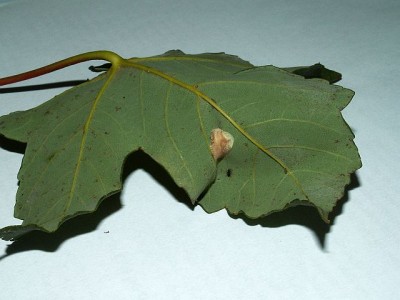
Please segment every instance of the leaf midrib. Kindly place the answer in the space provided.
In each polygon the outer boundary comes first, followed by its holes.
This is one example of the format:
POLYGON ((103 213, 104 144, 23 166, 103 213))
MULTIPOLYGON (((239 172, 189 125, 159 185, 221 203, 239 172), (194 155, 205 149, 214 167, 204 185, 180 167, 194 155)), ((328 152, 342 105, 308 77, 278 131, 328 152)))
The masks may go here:
POLYGON ((108 77, 103 85, 94 101, 91 109, 90 110, 89 115, 84 125, 83 129, 83 133, 78 155, 77 162, 73 175, 70 192, 68 196, 68 200, 65 206, 63 213, 66 214, 70 207, 76 190, 77 178, 79 177, 79 173, 81 165, 89 129, 91 123, 98 104, 106 90, 108 86, 114 77, 116 73, 119 68, 118 64, 117 66, 112 67, 107 73, 108 77))
POLYGON ((172 56, 168 56, 164 57, 158 57, 136 58, 131 58, 126 60, 126 62, 136 64, 142 62, 149 62, 156 61, 154 62, 163 61, 170 61, 174 60, 178 61, 182 60, 200 62, 210 62, 220 64, 228 65, 238 67, 250 68, 254 67, 252 64, 248 63, 249 64, 241 63, 234 63, 225 61, 221 61, 217 59, 206 58, 194 57, 172 56))
POLYGON ((131 67, 141 70, 159 77, 169 82, 187 90, 191 92, 205 101, 215 109, 219 113, 226 119, 243 135, 252 143, 259 149, 266 154, 282 167, 285 171, 292 179, 301 192, 306 198, 306 199, 310 200, 302 185, 291 169, 278 157, 265 147, 252 136, 237 122, 226 112, 212 99, 199 90, 194 86, 181 81, 157 69, 128 60, 124 60, 120 66, 131 67))

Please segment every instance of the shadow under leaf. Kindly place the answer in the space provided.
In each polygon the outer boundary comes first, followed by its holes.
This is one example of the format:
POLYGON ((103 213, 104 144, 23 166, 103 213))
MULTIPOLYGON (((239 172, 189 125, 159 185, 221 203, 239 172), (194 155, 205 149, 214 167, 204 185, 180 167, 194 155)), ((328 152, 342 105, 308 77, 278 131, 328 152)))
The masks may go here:
POLYGON ((43 90, 49 89, 60 88, 75 86, 83 83, 89 81, 87 80, 70 80, 68 81, 61 81, 57 82, 40 84, 32 85, 27 85, 14 87, 4 88, 0 88, 0 94, 10 93, 25 92, 43 90))
POLYGON ((11 152, 22 154, 24 154, 26 149, 26 143, 24 143, 12 140, 0 135, 0 148, 8 151, 11 152))
POLYGON ((120 197, 121 193, 117 193, 103 200, 96 211, 92 213, 77 216, 63 223, 57 231, 53 233, 48 233, 40 231, 31 231, 15 241, 6 248, 6 255, 1 258, 1 259, 16 253, 33 250, 39 250, 49 252, 53 252, 57 250, 63 242, 69 239, 95 230, 102 220, 122 208, 120 197))
MULTIPOLYGON (((6 255, 0 256, 0 260, 17 253, 32 250, 40 250, 48 252, 53 252, 57 250, 63 242, 73 237, 94 231, 103 220, 122 208, 121 199, 121 193, 119 192, 108 197, 103 200, 96 211, 91 213, 80 215, 69 220, 62 224, 56 232, 52 233, 47 233, 39 231, 33 231, 27 234, 10 244, 6 250, 6 255)), ((289 225, 300 225, 308 228, 313 231, 321 247, 324 248, 326 237, 337 216, 341 214, 345 203, 348 201, 348 191, 359 186, 357 176, 353 174, 349 185, 346 190, 344 197, 339 201, 330 216, 331 224, 324 223, 315 209, 311 207, 301 206, 293 207, 281 212, 275 213, 260 219, 250 219, 242 215, 237 216, 231 215, 235 219, 241 219, 247 224, 251 226, 259 225, 263 227, 273 228, 289 225)), ((128 176, 138 169, 142 169, 148 173, 158 182, 167 189, 176 200, 193 210, 194 208, 186 192, 181 188, 177 186, 166 170, 145 153, 139 150, 130 154, 125 161, 122 174, 122 179, 124 183, 128 176)), ((13 141, 1 136, 0 137, 0 147, 6 150, 24 154, 25 144, 13 141)))
POLYGON ((360 186, 356 173, 350 176, 350 183, 347 187, 344 195, 342 199, 340 199, 329 216, 330 220, 330 224, 325 223, 321 218, 318 212, 314 207, 301 205, 291 207, 283 211, 277 212, 262 218, 256 219, 251 219, 242 214, 238 215, 231 215, 232 218, 242 220, 247 224, 251 226, 259 226, 271 228, 280 227, 290 225, 299 225, 310 229, 314 234, 321 248, 325 250, 326 242, 326 236, 330 231, 332 226, 334 226, 335 220, 343 211, 344 206, 347 201, 349 201, 349 191, 360 186))
MULTIPOLYGON (((39 250, 49 252, 54 252, 60 247, 62 243, 71 238, 94 231, 103 220, 122 208, 121 199, 121 191, 102 200, 96 211, 80 215, 70 219, 64 222, 57 231, 50 233, 35 230, 27 233, 16 240, 7 247, 5 255, 0 256, 0 260, 17 253, 33 250, 39 250)), ((125 161, 122 174, 122 179, 124 183, 128 176, 138 169, 142 169, 148 173, 171 193, 176 200, 186 205, 191 209, 194 209, 188 196, 184 190, 177 186, 165 169, 158 164, 146 154, 142 151, 135 151, 129 155, 125 161)), ((25 144, 12 141, 0 136, 0 144, 1 148, 11 151, 15 150, 19 153, 23 153, 25 144)))

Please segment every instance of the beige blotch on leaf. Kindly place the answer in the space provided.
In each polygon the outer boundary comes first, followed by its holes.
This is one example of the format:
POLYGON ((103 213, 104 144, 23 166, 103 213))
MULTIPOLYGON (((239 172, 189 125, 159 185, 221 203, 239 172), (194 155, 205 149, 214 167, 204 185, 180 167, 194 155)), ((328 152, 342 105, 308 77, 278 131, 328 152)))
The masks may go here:
POLYGON ((232 148, 234 142, 234 138, 233 137, 230 133, 226 132, 219 128, 216 128, 211 130, 211 144, 210 146, 213 157, 216 160, 222 159, 232 148))

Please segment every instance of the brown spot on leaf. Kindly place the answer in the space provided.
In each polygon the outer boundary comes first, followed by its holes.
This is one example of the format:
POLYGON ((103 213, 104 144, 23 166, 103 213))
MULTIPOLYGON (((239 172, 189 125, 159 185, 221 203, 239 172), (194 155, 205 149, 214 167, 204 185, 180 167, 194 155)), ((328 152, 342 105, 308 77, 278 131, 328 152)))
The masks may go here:
POLYGON ((214 159, 217 160, 221 159, 226 156, 232 148, 234 142, 234 138, 233 137, 230 133, 226 132, 219 128, 218 128, 211 130, 211 143, 210 148, 214 159))

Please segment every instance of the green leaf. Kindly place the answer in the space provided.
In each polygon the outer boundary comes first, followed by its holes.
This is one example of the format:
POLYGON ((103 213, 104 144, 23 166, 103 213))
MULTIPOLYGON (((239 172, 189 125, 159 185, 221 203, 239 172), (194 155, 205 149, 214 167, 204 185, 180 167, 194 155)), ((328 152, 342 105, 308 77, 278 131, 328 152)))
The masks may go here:
POLYGON ((342 118, 341 111, 351 100, 353 92, 322 79, 309 79, 293 74, 299 67, 285 70, 270 66, 256 67, 238 57, 220 53, 191 55, 175 50, 159 56, 124 60, 117 64, 92 67, 93 72, 108 70, 92 80, 66 91, 38 107, 22 112, 16 112, 0 118, 0 135, 28 144, 18 178, 20 182, 15 209, 15 217, 23 220, 22 225, 6 227, 0 231, 0 236, 5 239, 13 239, 32 230, 54 231, 66 220, 79 214, 95 211, 102 199, 122 189, 121 173, 125 158, 132 152, 141 149, 165 168, 179 186, 185 189, 194 203, 200 198, 200 204, 208 213, 226 208, 233 214, 244 213, 253 219, 298 204, 315 206, 324 220, 328 222, 328 214, 342 196, 350 174, 362 166, 350 129, 342 118), (215 160, 212 153, 210 135, 214 128, 220 128, 234 136, 233 148, 223 158, 215 160))

